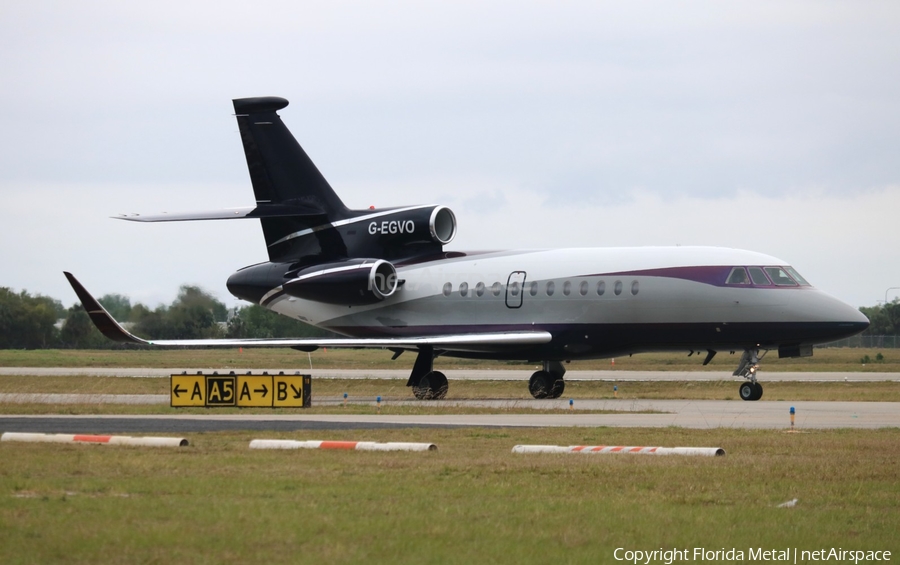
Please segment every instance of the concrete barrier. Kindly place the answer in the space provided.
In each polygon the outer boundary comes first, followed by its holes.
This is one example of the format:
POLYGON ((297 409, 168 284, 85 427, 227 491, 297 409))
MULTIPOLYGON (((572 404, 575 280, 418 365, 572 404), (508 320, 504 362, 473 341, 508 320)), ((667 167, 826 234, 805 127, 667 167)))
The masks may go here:
POLYGON ((424 443, 390 442, 383 443, 359 441, 326 441, 312 440, 308 441, 255 439, 250 442, 249 447, 253 449, 320 449, 343 450, 384 451, 432 451, 437 450, 436 444, 424 443))
POLYGON ((512 453, 581 453, 598 454, 621 453, 663 455, 724 456, 724 449, 717 447, 675 447, 671 448, 663 447, 627 446, 565 446, 543 445, 517 445, 512 448, 512 453))
POLYGON ((68 443, 84 443, 139 446, 169 447, 189 446, 188 440, 183 438, 115 436, 79 434, 53 434, 5 432, 0 437, 1 441, 68 443))

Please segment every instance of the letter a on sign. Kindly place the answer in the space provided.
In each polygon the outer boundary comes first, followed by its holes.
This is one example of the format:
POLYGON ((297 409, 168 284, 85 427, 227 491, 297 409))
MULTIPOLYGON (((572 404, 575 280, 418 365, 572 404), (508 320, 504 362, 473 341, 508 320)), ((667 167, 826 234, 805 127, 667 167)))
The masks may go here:
POLYGON ((202 407, 206 405, 204 392, 206 388, 205 379, 204 375, 171 375, 170 381, 171 387, 170 405, 173 407, 202 407))

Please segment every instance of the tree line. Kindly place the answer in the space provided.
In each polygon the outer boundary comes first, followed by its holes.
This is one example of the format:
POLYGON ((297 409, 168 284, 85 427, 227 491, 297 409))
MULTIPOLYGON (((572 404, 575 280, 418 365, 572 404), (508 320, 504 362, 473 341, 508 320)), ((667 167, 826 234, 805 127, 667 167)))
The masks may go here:
MULTIPOLYGON (((224 303, 197 286, 182 285, 176 298, 172 303, 151 309, 140 303, 132 304, 129 298, 120 294, 107 294, 97 299, 114 318, 135 335, 157 339, 324 337, 332 337, 331 333, 265 309, 257 305, 249 305, 229 310, 224 303)), ((47 348, 96 349, 112 349, 124 346, 106 338, 96 329, 80 303, 67 308, 58 300, 40 295, 32 295, 26 291, 16 292, 0 286, 0 349, 43 349, 47 348)))
MULTIPOLYGON (((134 334, 155 339, 322 337, 334 337, 331 333, 252 304, 230 310, 220 301, 197 286, 182 285, 175 300, 170 304, 151 309, 139 303, 133 305, 128 297, 120 294, 107 294, 98 299, 111 315, 134 334)), ((0 349, 40 349, 44 348, 111 349, 123 346, 106 338, 95 328, 80 303, 66 309, 59 300, 22 291, 17 293, 6 287, 0 287, 0 349)), ((862 335, 900 335, 900 298, 889 303, 860 309, 872 323, 862 335)))

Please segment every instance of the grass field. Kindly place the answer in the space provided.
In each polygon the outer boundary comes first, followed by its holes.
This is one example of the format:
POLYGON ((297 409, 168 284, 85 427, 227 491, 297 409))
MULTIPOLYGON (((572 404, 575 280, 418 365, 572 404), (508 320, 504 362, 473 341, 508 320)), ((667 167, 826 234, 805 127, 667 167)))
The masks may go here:
POLYGON ((146 449, 88 445, 0 444, 0 545, 3 563, 526 563, 611 563, 615 547, 649 550, 661 548, 846 548, 900 550, 900 467, 900 430, 853 431, 847 430, 789 434, 777 431, 582 429, 421 429, 279 434, 215 433, 189 435, 191 447, 146 449), (706 458, 623 455, 518 455, 509 452, 518 443, 722 446, 726 457, 706 458), (302 451, 251 451, 246 446, 253 437, 435 442, 440 450, 426 453, 383 453, 302 451), (795 508, 776 508, 777 503, 798 498, 795 508))
MULTIPOLYGON (((319 369, 391 369, 410 370, 415 356, 409 353, 392 362, 391 352, 384 350, 350 350, 344 349, 318 350, 309 354, 283 349, 260 349, 232 350, 212 349, 188 350, 182 349, 154 350, 129 349, 112 351, 102 350, 0 350, 0 367, 131 367, 249 369, 266 368, 305 369, 312 367, 319 369)), ((767 355, 762 362, 762 371, 809 371, 900 372, 900 350, 884 349, 829 348, 816 350, 812 358, 778 359, 776 351, 767 355), (866 357, 870 358, 868 364, 861 361, 866 357)), ((705 354, 689 356, 685 353, 648 353, 614 359, 576 361, 567 366, 571 370, 687 370, 731 373, 738 365, 739 353, 720 352, 707 367, 701 365, 705 354)), ((533 370, 534 364, 515 362, 493 362, 440 357, 434 362, 437 370, 483 368, 533 370)))
MULTIPOLYGON (((190 448, 145 448, 52 444, 0 443, 0 563, 614 563, 614 549, 705 548, 709 550, 767 548, 890 550, 900 556, 900 430, 811 430, 795 434, 772 430, 579 428, 413 428, 351 431, 189 433, 190 448), (520 443, 608 445, 719 446, 728 452, 724 458, 622 455, 522 455, 509 452, 520 443), (248 450, 252 438, 271 438, 434 442, 440 447, 435 453, 396 453, 248 450), (796 497, 794 508, 775 507, 796 497)), ((41 352, 0 351, 0 366, 288 368, 299 359, 309 365, 305 354, 279 351, 183 351, 41 352)), ((168 394, 167 378, 43 377, 0 375, 0 392, 127 394, 168 394)), ((456 411, 432 402, 413 407, 390 406, 390 399, 411 397, 403 379, 314 380, 312 398, 337 397, 349 391, 352 400, 369 399, 369 406, 316 408, 312 411, 375 412, 370 400, 381 394, 385 412, 445 413, 456 411)), ((765 382, 765 400, 900 400, 900 382, 795 383, 765 382)), ((618 398, 737 399, 737 381, 618 383, 618 398)), ((819 349, 808 365, 765 360, 764 370, 900 370, 888 351, 884 363, 861 366, 859 358, 877 351, 819 349)), ((0 405, 0 414, 192 413, 163 406, 0 405)), ((314 368, 407 368, 413 357, 390 362, 388 352, 332 351, 312 353, 314 368)), ((452 381, 449 398, 529 398, 524 381, 452 381)), ((698 358, 656 354, 616 360, 616 369, 701 370, 698 358)), ((569 381, 565 398, 611 398, 611 382, 569 381)), ((443 368, 528 366, 440 359, 443 368)), ((730 372, 735 358, 721 354, 709 370, 730 372)), ((569 369, 610 368, 607 362, 573 363, 569 369)))

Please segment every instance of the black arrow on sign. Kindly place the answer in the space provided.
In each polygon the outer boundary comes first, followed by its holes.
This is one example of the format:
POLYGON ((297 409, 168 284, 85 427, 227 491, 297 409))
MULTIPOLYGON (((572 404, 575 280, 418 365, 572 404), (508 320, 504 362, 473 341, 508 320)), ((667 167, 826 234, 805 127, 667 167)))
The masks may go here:
POLYGON ((177 386, 173 389, 173 393, 177 396, 176 397, 180 398, 180 393, 189 391, 186 389, 182 389, 181 390, 180 385, 175 385, 177 386))
POLYGON ((290 386, 294 393, 294 399, 300 399, 302 396, 302 386, 299 390, 291 384, 290 386))
POLYGON ((267 387, 263 384, 261 389, 254 389, 253 393, 254 392, 257 393, 261 392, 262 394, 262 398, 266 396, 268 391, 267 387))

